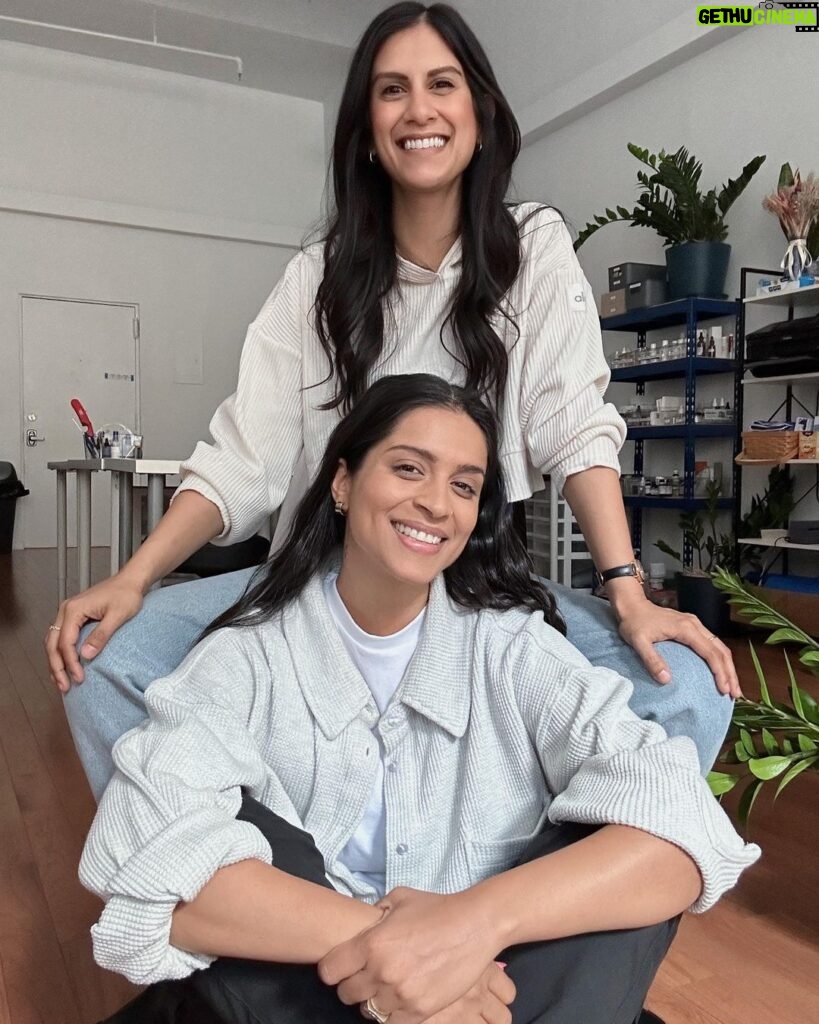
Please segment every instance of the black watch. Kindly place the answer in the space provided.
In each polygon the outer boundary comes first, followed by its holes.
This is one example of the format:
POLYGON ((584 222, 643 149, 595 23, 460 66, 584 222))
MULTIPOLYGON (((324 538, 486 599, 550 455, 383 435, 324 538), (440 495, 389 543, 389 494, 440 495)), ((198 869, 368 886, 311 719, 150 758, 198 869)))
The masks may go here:
POLYGON ((609 581, 616 578, 634 576, 642 586, 646 578, 644 570, 639 560, 635 560, 627 564, 611 568, 602 572, 595 570, 595 581, 598 586, 602 586, 609 581))

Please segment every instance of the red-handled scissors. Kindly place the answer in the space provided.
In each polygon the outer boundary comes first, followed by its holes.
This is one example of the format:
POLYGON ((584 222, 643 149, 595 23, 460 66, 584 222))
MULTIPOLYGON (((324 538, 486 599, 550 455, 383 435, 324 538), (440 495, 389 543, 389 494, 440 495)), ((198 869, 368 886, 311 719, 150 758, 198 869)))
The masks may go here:
POLYGON ((85 432, 92 440, 95 436, 91 421, 81 402, 76 398, 72 398, 70 404, 77 416, 81 425, 85 428, 85 432))

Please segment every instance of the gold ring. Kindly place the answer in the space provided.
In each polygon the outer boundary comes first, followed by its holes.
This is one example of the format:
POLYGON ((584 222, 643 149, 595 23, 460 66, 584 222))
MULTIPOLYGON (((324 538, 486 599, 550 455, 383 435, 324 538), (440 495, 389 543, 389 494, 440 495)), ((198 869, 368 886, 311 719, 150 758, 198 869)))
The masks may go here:
POLYGON ((62 627, 55 625, 52 624, 47 628, 51 631, 60 631, 62 627))
POLYGON ((362 1015, 367 1019, 377 1022, 377 1024, 387 1024, 390 1018, 390 1014, 385 1013, 377 1007, 372 996, 365 1001, 361 1008, 362 1015))

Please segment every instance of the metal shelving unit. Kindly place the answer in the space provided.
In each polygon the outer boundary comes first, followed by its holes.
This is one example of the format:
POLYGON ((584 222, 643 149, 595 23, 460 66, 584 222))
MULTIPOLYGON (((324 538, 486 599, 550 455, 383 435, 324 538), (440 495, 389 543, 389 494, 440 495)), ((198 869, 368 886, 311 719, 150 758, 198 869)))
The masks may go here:
MULTIPOLYGON (((684 379, 684 424, 665 427, 628 427, 627 439, 634 442, 633 473, 642 475, 645 441, 681 439, 684 445, 682 493, 679 497, 626 496, 623 503, 631 510, 632 545, 636 550, 642 547, 642 510, 654 508, 692 510, 705 508, 705 499, 694 496, 695 445, 698 438, 733 438, 733 456, 738 453, 736 424, 742 421, 742 350, 737 340, 734 359, 713 359, 696 356, 697 326, 704 321, 728 317, 735 318, 735 339, 740 337, 741 304, 735 301, 691 297, 637 310, 618 316, 601 318, 601 330, 625 332, 636 335, 638 349, 645 349, 648 331, 685 324, 686 358, 645 365, 613 369, 611 381, 635 383, 637 396, 644 395, 647 381, 670 379, 684 379), (733 406, 736 423, 695 423, 696 378, 712 374, 731 374, 733 378, 733 406)), ((735 533, 740 505, 740 475, 733 460, 732 496, 720 499, 719 508, 734 509, 735 533)), ((691 565, 693 554, 689 544, 683 544, 684 565, 691 565)))
MULTIPOLYGON (((744 357, 746 316, 749 310, 761 306, 783 306, 787 308, 787 320, 793 320, 797 306, 819 306, 819 283, 814 285, 787 292, 762 295, 747 295, 747 280, 749 275, 762 275, 768 277, 779 277, 779 271, 744 266, 740 272, 740 310, 738 322, 737 343, 737 353, 744 357)), ((793 387, 803 383, 814 384, 819 388, 819 372, 797 374, 775 375, 767 377, 744 377, 741 382, 742 386, 771 385, 784 389, 784 397, 771 417, 783 409, 786 420, 792 420, 795 404, 800 405, 807 414, 811 412, 793 395, 793 387)), ((775 552, 782 551, 783 569, 788 572, 788 551, 818 551, 819 546, 799 544, 783 541, 769 542, 753 538, 739 538, 737 544, 774 549, 774 560, 766 567, 767 572, 777 556, 775 552)), ((819 481, 819 460, 805 459, 789 459, 780 463, 769 461, 748 461, 735 465, 739 480, 744 466, 766 466, 783 465, 815 468, 819 481)), ((819 412, 819 393, 816 394, 813 414, 819 412)), ((742 428, 738 418, 738 436, 742 428)))

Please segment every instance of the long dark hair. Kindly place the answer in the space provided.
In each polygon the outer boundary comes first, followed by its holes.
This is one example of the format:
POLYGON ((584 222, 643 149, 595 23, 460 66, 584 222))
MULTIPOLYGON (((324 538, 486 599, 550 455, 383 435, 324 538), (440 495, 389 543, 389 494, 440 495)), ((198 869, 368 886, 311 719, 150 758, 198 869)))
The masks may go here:
POLYGON ((372 67, 380 47, 391 35, 424 21, 436 30, 460 61, 473 99, 482 146, 463 173, 461 219, 462 269, 444 327, 450 324, 457 348, 451 355, 465 368, 465 385, 500 407, 507 376, 507 351, 492 324, 493 315, 507 320, 518 337, 513 310, 506 308, 505 296, 518 274, 521 260, 519 227, 504 200, 510 184, 512 167, 520 148, 520 132, 515 118, 499 86, 484 49, 459 13, 447 5, 400 1, 378 15, 365 30, 352 59, 338 112, 332 152, 332 177, 334 204, 324 241, 324 275, 317 292, 315 310, 317 334, 330 363, 328 378, 336 377, 336 396, 322 408, 350 409, 367 388, 368 375, 383 350, 384 331, 382 303, 396 280, 397 264, 392 226, 392 183, 385 170, 368 159, 372 143, 370 104, 372 67))
POLYGON ((402 416, 418 408, 441 407, 467 414, 482 431, 488 450, 487 470, 480 497, 477 524, 459 558, 443 572, 448 595, 460 605, 472 609, 526 607, 543 613, 545 620, 562 632, 566 631, 551 593, 531 576, 531 564, 523 542, 513 524, 499 464, 497 419, 476 392, 461 388, 430 374, 390 375, 375 382, 332 433, 316 477, 297 508, 283 548, 255 574, 243 596, 204 630, 203 637, 221 627, 255 625, 267 620, 302 591, 312 576, 323 568, 331 552, 343 542, 346 520, 335 513, 330 488, 342 458, 354 476, 369 451, 389 435, 402 416))

